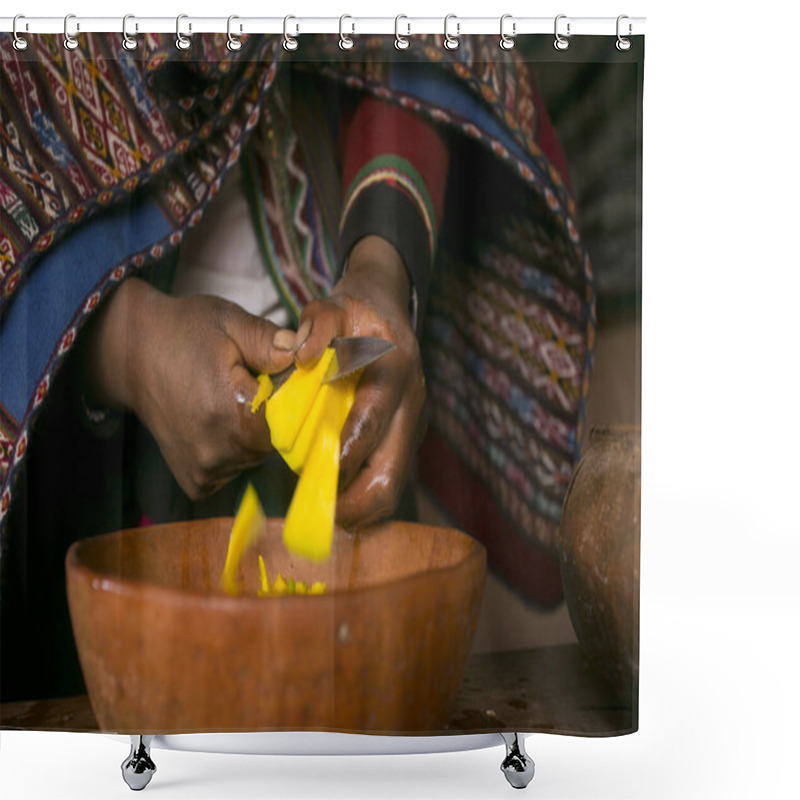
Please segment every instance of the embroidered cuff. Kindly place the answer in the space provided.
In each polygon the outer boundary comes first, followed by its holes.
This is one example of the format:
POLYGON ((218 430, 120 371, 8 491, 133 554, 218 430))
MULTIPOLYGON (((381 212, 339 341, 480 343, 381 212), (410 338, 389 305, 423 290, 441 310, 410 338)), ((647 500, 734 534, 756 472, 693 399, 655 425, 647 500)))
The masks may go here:
POLYGON ((390 242, 400 254, 407 271, 412 291, 412 319, 415 330, 425 308, 435 249, 435 218, 425 186, 410 164, 394 157, 383 157, 372 161, 356 177, 346 195, 340 233, 340 273, 344 268, 347 258, 353 246, 366 235, 378 235, 390 242))

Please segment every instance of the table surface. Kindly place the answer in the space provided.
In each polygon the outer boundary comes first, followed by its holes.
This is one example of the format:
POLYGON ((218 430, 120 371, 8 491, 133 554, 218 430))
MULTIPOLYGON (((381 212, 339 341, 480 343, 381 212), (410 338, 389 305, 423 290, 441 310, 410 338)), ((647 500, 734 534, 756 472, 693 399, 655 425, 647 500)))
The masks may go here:
MULTIPOLYGON (((455 709, 443 733, 483 733, 491 731, 545 732, 592 736, 610 735, 634 732, 638 726, 638 710, 635 702, 622 702, 592 669, 578 644, 528 650, 474 655, 470 658, 455 709)), ((87 696, 15 702, 0 704, 0 729, 51 730, 97 732, 99 728, 87 696)))

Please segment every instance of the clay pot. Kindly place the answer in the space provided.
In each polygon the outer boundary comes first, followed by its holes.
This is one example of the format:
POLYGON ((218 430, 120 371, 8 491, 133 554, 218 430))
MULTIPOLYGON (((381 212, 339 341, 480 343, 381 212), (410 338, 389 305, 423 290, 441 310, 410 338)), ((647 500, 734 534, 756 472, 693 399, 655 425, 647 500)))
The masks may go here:
POLYGON ((639 564, 641 477, 640 427, 636 426, 610 426, 591 430, 587 447, 575 470, 565 498, 560 529, 560 551, 563 586, 570 617, 578 639, 594 666, 604 675, 623 701, 627 699, 635 700, 638 680, 639 604, 639 564))
POLYGON ((241 562, 244 594, 232 598, 221 592, 220 581, 232 519, 205 520, 119 532, 75 543, 67 555, 68 600, 78 651, 93 708, 101 729, 134 733, 284 730, 334 730, 354 732, 442 732, 456 701, 480 609, 486 570, 484 546, 456 529, 390 522, 356 536, 337 529, 331 558, 320 565, 291 557, 281 542, 282 520, 269 520, 265 534, 241 562), (324 595, 257 598, 260 552, 273 579, 277 572, 308 582, 325 581, 328 589, 324 595))

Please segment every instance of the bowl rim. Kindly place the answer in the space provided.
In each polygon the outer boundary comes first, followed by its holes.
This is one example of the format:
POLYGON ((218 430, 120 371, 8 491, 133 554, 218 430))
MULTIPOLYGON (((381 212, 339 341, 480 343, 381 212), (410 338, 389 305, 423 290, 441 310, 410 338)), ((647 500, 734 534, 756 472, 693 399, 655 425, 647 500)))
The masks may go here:
MULTIPOLYGON (((122 529, 78 540, 69 547, 65 560, 65 568, 68 580, 71 573, 75 577, 82 576, 94 589, 124 596, 140 595, 146 588, 152 596, 166 596, 179 605, 188 604, 195 606, 199 600, 201 606, 228 607, 242 609, 243 604, 260 609, 269 608, 277 603, 281 605, 294 602, 331 602, 330 598, 354 598, 380 588, 395 587, 466 569, 474 561, 483 561, 483 581, 485 582, 487 570, 487 551, 482 542, 455 527, 402 521, 384 521, 376 525, 385 525, 394 522, 407 526, 437 528, 452 532, 468 539, 470 546, 465 556, 453 564, 413 573, 372 585, 339 589, 317 595, 278 595, 265 598, 249 594, 232 596, 225 593, 150 583, 144 580, 122 577, 118 574, 96 572, 79 560, 79 552, 83 547, 100 539, 116 537, 146 528, 176 527, 200 522, 210 523, 222 520, 233 522, 233 517, 215 517, 204 519, 122 529)), ((284 519, 279 517, 269 517, 268 521, 284 519)))

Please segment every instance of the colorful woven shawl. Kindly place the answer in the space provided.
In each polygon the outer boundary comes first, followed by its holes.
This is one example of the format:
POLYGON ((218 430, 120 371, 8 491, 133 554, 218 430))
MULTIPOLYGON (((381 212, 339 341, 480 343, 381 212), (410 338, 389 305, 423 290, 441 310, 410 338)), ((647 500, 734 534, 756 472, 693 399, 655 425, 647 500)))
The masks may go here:
MULTIPOLYGON (((300 146, 313 134, 299 117, 281 117, 278 91, 270 91, 289 58, 275 37, 250 37, 239 53, 228 53, 222 36, 196 36, 191 51, 178 52, 169 36, 147 35, 133 53, 122 50, 115 35, 84 35, 79 49, 67 53, 56 36, 37 36, 27 52, 16 52, 8 35, 0 36, 0 325, 0 533, 3 537, 17 474, 25 459, 31 429, 58 367, 100 299, 124 278, 162 262, 200 218, 231 165, 246 154, 267 265, 291 310, 330 290, 335 249, 311 148, 300 146), (273 114, 281 132, 271 152, 245 147, 262 114, 273 114)), ((485 542, 494 569, 527 598, 548 606, 561 600, 555 542, 562 498, 579 450, 594 340, 594 299, 591 267, 575 226, 575 208, 562 174, 539 146, 552 136, 525 64, 488 37, 463 37, 460 49, 446 52, 433 37, 419 36, 407 53, 397 54, 390 37, 371 37, 346 55, 324 37, 303 37, 304 69, 355 92, 366 92, 415 112, 445 133, 451 150, 450 174, 422 340, 430 403, 429 433, 419 457, 419 477, 461 527, 485 542)))

